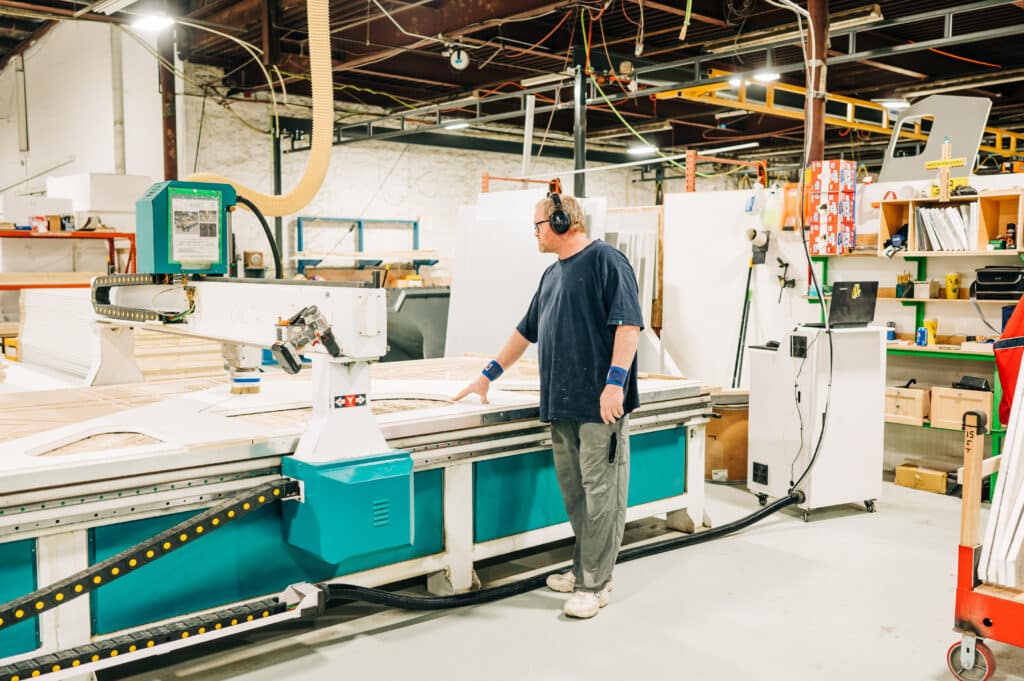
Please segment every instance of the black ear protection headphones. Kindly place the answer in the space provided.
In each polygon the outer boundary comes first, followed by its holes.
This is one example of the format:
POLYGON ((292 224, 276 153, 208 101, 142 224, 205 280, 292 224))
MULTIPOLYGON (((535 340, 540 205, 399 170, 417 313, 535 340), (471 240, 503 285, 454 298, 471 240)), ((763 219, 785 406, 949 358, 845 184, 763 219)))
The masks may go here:
POLYGON ((550 226, 555 233, 559 234, 564 234, 569 231, 571 224, 571 218, 564 209, 558 193, 550 192, 549 197, 553 201, 555 209, 549 217, 550 226))

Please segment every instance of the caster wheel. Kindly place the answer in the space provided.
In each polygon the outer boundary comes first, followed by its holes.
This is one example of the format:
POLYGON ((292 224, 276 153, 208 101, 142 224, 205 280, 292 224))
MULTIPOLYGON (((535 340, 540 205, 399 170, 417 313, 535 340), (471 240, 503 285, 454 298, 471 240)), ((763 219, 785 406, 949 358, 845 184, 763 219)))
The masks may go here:
POLYGON ((988 647, 979 640, 975 646, 975 662, 973 667, 968 670, 963 669, 961 657, 962 642, 958 642, 952 645, 947 652, 947 664, 950 671, 958 681, 989 681, 994 673, 996 666, 994 655, 988 647))
POLYGON ((876 512, 876 504, 875 500, 867 500, 863 503, 867 512, 872 513, 876 512))
POLYGON ((803 510, 801 515, 801 519, 802 519, 804 523, 809 522, 810 516, 810 510, 803 510))
POLYGON ((768 496, 765 494, 757 494, 758 504, 763 507, 767 505, 768 500, 768 496))

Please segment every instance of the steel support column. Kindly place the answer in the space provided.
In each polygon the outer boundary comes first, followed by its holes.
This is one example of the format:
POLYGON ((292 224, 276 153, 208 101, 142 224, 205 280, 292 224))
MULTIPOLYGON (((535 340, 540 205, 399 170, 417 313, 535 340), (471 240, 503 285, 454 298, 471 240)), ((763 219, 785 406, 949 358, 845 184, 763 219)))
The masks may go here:
MULTIPOLYGON (((280 195, 282 191, 282 153, 280 135, 280 130, 277 130, 274 121, 271 125, 273 129, 272 142, 272 160, 273 190, 275 195, 280 195)), ((274 226, 275 240, 283 259, 285 256, 283 249, 283 222, 281 216, 276 216, 274 220, 274 226)))
MULTIPOLYGON (((165 180, 178 180, 177 131, 175 85, 175 74, 168 69, 162 68, 158 63, 156 67, 159 73, 159 85, 161 96, 163 131, 163 163, 165 180)), ((172 65, 175 61, 175 30, 163 31, 158 39, 158 50, 161 57, 172 65)))
MULTIPOLYGON (((580 171, 585 169, 586 162, 586 76, 582 66, 576 65, 574 89, 574 169, 580 171)), ((581 198, 586 196, 586 177, 584 172, 577 172, 574 176, 574 196, 581 198)))
POLYGON ((809 137, 808 161, 823 160, 825 141, 825 103, 827 72, 826 61, 828 37, 829 11, 828 0, 809 0, 808 6, 811 19, 810 23, 813 27, 814 42, 811 49, 812 68, 811 72, 815 82, 807 84, 809 95, 806 99, 807 120, 811 121, 811 125, 805 128, 805 135, 809 137))

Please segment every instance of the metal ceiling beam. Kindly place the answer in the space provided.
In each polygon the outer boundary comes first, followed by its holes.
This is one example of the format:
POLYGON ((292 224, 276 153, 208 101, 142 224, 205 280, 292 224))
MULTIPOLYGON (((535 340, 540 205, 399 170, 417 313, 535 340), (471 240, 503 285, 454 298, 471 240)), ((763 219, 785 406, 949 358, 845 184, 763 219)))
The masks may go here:
MULTIPOLYGON (((495 139, 437 132, 420 132, 405 136, 400 139, 389 138, 403 143, 478 151, 483 151, 521 155, 523 146, 520 141, 495 139)), ((281 130, 291 134, 291 147, 286 153, 309 151, 308 143, 311 133, 311 120, 288 117, 280 117, 281 130)), ((541 149, 540 145, 533 145, 533 157, 573 159, 573 147, 553 145, 549 142, 541 149)), ((587 161, 599 163, 621 163, 636 160, 627 154, 596 150, 588 150, 587 161)), ((342 143, 336 140, 335 145, 342 143)))
MULTIPOLYGON (((23 2, 16 0, 0 0, 0 14, 4 14, 4 8, 15 11, 22 11, 27 13, 19 16, 27 16, 32 13, 38 14, 41 20, 66 20, 75 19, 75 12, 72 10, 27 2, 23 2)), ((108 16, 101 14, 87 14, 77 18, 84 20, 121 24, 128 23, 127 19, 117 16, 108 16)), ((20 15, 11 13, 12 17, 20 15)))
MULTIPOLYGON (((667 5, 657 2, 653 2, 649 0, 628 0, 634 4, 638 4, 643 3, 644 7, 683 17, 687 14, 685 9, 667 5)), ((728 22, 717 18, 695 12, 691 12, 691 19, 704 23, 720 27, 729 27, 728 22)))

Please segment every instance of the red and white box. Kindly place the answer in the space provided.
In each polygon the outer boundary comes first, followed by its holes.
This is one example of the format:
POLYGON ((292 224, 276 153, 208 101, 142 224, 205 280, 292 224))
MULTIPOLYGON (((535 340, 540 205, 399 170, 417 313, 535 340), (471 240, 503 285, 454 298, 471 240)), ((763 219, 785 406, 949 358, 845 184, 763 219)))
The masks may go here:
POLYGON ((809 190, 813 193, 821 194, 842 193, 848 193, 853 194, 856 190, 856 178, 857 166, 854 161, 836 160, 813 161, 809 170, 809 190))
POLYGON ((809 247, 812 255, 834 255, 852 250, 856 242, 856 216, 854 195, 845 193, 830 193, 828 194, 812 194, 809 203, 809 213, 807 217, 807 226, 809 233, 809 247))

